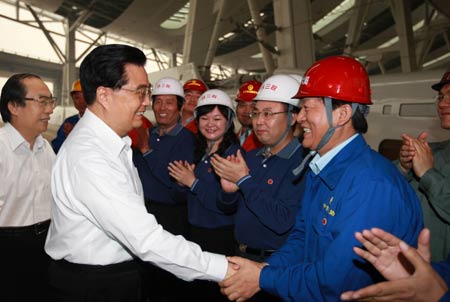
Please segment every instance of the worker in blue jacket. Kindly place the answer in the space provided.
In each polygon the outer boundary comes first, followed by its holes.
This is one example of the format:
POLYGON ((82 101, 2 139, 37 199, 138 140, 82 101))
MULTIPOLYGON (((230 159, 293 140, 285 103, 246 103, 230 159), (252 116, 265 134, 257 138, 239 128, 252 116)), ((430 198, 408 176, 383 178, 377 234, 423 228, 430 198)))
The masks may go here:
POLYGON ((78 110, 78 114, 73 115, 65 119, 62 124, 59 128, 56 136, 51 142, 54 152, 57 153, 65 140, 81 117, 82 117, 87 107, 87 105, 83 95, 81 84, 79 78, 73 82, 72 87, 70 93, 73 103, 74 107, 78 110))
POLYGON ((301 110, 297 119, 304 131, 303 146, 317 152, 311 162, 304 180, 305 187, 295 225, 285 244, 263 263, 232 256, 229 260, 241 266, 235 275, 222 282, 222 291, 231 300, 241 301, 262 290, 279 297, 284 301, 340 301, 340 294, 345 291, 358 289, 381 279, 381 275, 368 263, 363 262, 353 252, 352 248, 360 243, 353 237, 356 231, 374 226, 380 227, 394 234, 409 244, 416 245, 418 236, 423 226, 422 212, 417 196, 393 164, 369 147, 362 136, 367 130, 366 114, 371 103, 369 79, 364 66, 352 58, 343 56, 332 56, 318 61, 307 70, 297 93, 294 97, 301 100, 301 110))
MULTIPOLYGON (((302 189, 298 184, 300 179, 300 175, 295 175, 291 172, 303 158, 303 149, 299 141, 293 134, 293 126, 299 110, 298 105, 300 100, 292 98, 298 90, 299 82, 288 75, 278 74, 265 80, 254 99, 254 103, 250 115, 254 132, 263 147, 251 151, 244 155, 238 153, 232 160, 214 156, 212 162, 216 172, 220 177, 223 189, 222 196, 219 200, 223 211, 236 211, 235 233, 236 241, 235 254, 239 256, 257 261, 263 261, 283 245, 295 223, 295 218, 300 202, 299 196, 302 189)), ((253 297, 251 301, 273 301, 275 297, 266 293, 259 293, 253 297)))
POLYGON ((301 188, 298 184, 299 178, 291 172, 303 158, 303 149, 298 139, 294 137, 292 129, 299 109, 299 99, 292 99, 298 90, 299 84, 296 80, 288 75, 280 74, 265 79, 254 99, 253 109, 250 114, 253 130, 263 147, 251 151, 244 155, 238 152, 235 162, 219 157, 214 157, 212 162, 217 174, 221 177, 224 191, 220 200, 223 210, 234 210, 236 214, 235 235, 237 241, 236 248, 236 255, 262 262, 283 244, 295 223, 295 216, 300 203, 300 194, 301 188), (236 191, 240 194, 229 194, 236 191))
MULTIPOLYGON (((152 92, 152 108, 158 125, 150 130, 143 128, 136 128, 139 138, 137 146, 133 151, 133 160, 139 174, 143 188, 146 208, 148 212, 154 215, 158 223, 162 225, 164 229, 176 235, 187 236, 189 228, 187 216, 186 193, 176 180, 169 175, 168 168, 169 163, 177 160, 192 162, 194 151, 194 135, 180 124, 180 111, 184 102, 184 91, 178 80, 170 77, 164 77, 157 81, 152 92)), ((156 302, 161 301, 176 301, 180 299, 184 288, 184 282, 168 272, 153 266, 148 266, 147 274, 149 287, 153 289, 149 292, 150 300, 156 302)))
POLYGON ((160 79, 155 85, 152 95, 152 108, 154 112, 157 126, 150 130, 138 129, 139 134, 147 138, 141 139, 137 148, 138 152, 134 152, 133 159, 138 171, 143 187, 146 207, 156 218, 159 223, 168 231, 176 235, 186 235, 188 229, 186 199, 186 194, 176 181, 168 173, 168 163, 177 160, 192 162, 194 151, 194 135, 180 124, 180 111, 184 101, 184 93, 181 84, 174 78, 166 77, 160 79))

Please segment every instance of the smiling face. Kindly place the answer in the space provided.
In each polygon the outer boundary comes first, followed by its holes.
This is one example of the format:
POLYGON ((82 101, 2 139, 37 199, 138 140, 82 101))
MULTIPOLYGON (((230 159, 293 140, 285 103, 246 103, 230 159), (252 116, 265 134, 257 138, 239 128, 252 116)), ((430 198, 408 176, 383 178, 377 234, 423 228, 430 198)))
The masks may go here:
POLYGON ((123 86, 122 89, 118 89, 112 90, 112 106, 110 106, 110 114, 109 118, 111 127, 118 135, 122 137, 126 135, 131 129, 139 127, 142 125, 142 116, 150 102, 150 95, 142 98, 140 94, 136 89, 141 89, 149 87, 148 77, 144 67, 131 64, 125 64, 125 72, 128 83, 123 86))
MULTIPOLYGON (((50 121, 50 116, 53 112, 53 107, 50 105, 42 105, 35 101, 26 100, 23 107, 9 103, 9 107, 12 117, 11 123, 22 135, 31 144, 33 144, 36 137, 47 130, 49 119, 50 121)), ((52 95, 46 84, 41 79, 33 77, 29 77, 22 80, 26 93, 24 98, 38 99, 41 97, 51 97, 52 95)))
POLYGON ((275 113, 282 112, 284 113, 275 114, 268 118, 264 118, 262 113, 259 117, 255 117, 252 121, 253 125, 253 129, 259 141, 265 145, 269 145, 270 146, 276 144, 285 131, 288 126, 288 122, 287 105, 283 103, 268 101, 257 101, 254 106, 254 112, 270 112, 275 113))
POLYGON ((153 109, 158 126, 162 129, 168 130, 177 124, 180 116, 180 111, 177 104, 177 97, 174 95, 158 95, 154 97, 153 105, 153 109))
POLYGON ((445 84, 440 90, 439 95, 443 96, 443 100, 438 102, 437 107, 438 114, 440 118, 441 123, 441 127, 444 129, 450 129, 450 84, 445 84))
POLYGON ((325 134, 329 127, 329 123, 327 119, 326 109, 323 100, 320 98, 313 98, 305 98, 301 100, 301 110, 297 117, 297 121, 303 129, 303 138, 302 145, 306 148, 313 150, 317 150, 317 147, 325 134))
POLYGON ((224 136, 227 129, 227 119, 220 111, 216 105, 213 110, 199 117, 199 130, 204 137, 205 137, 208 142, 216 142, 216 147, 222 141, 224 136))

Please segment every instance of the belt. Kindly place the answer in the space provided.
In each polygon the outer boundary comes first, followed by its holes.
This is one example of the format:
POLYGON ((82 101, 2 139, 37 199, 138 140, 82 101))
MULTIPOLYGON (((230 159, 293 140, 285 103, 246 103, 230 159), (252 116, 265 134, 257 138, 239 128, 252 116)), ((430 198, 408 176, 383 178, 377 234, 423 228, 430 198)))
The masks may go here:
POLYGON ((50 224, 50 220, 46 220, 32 225, 27 226, 9 227, 0 227, 0 234, 8 234, 13 235, 13 234, 17 235, 24 234, 32 234, 39 235, 46 232, 48 229, 50 224))
POLYGON ((250 247, 245 244, 242 243, 238 243, 238 248, 240 252, 258 256, 267 257, 271 255, 276 251, 274 250, 264 250, 250 247))
POLYGON ((63 259, 58 260, 51 260, 55 265, 63 268, 69 271, 76 272, 104 273, 119 273, 124 272, 135 271, 139 269, 139 265, 138 261, 132 260, 118 263, 103 265, 97 265, 81 264, 73 263, 63 259))

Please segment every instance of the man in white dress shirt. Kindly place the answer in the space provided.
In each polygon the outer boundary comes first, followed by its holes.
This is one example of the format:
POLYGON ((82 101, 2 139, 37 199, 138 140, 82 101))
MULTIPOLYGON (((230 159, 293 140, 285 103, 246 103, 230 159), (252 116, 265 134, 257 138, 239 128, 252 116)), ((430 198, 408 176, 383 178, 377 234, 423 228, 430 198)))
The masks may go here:
POLYGON ((56 102, 47 86, 39 76, 31 74, 15 74, 8 79, 1 91, 0 104, 0 111, 5 124, 0 130, 0 269, 3 276, 0 293, 0 301, 18 301, 47 300, 48 287, 48 277, 47 272, 50 259, 43 250, 49 224, 51 198, 50 177, 55 155, 48 141, 43 138, 41 133, 47 130, 48 122, 55 106, 56 102))
POLYGON ((139 127, 142 122, 142 116, 150 102, 151 88, 145 69, 146 57, 139 49, 125 45, 104 45, 96 48, 85 58, 80 67, 80 78, 88 108, 58 153, 51 181, 54 200, 52 207, 52 219, 45 248, 53 260, 50 267, 50 284, 54 290, 54 301, 143 301, 141 273, 137 259, 152 263, 171 272, 184 280, 202 279, 214 281, 222 281, 232 270, 224 256, 201 251, 198 245, 187 241, 181 236, 175 236, 165 231, 145 208, 142 186, 132 160, 131 142, 127 134, 133 127, 139 127))

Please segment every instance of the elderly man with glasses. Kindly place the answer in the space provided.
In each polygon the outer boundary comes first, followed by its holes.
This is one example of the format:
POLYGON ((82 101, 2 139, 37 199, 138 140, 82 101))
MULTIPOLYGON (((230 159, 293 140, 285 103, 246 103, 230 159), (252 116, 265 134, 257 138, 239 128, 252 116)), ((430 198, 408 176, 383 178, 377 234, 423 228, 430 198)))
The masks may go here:
POLYGON ((0 266, 4 277, 0 294, 0 301, 31 301, 32 299, 47 300, 47 271, 50 259, 44 251, 44 245, 50 221, 50 206, 52 198, 50 188, 51 170, 55 159, 55 155, 49 142, 42 137, 42 133, 47 130, 48 123, 56 102, 47 86, 39 76, 31 74, 15 74, 8 79, 1 91, 0 104, 0 111, 5 124, 0 130, 0 266))
MULTIPOLYGON (((408 181, 413 187, 420 199, 424 216, 424 225, 429 228, 432 234, 431 245, 431 253, 433 261, 438 261, 445 260, 450 250, 450 186, 448 186, 450 179, 450 141, 448 140, 441 142, 427 143, 428 132, 423 132, 416 138, 406 134, 402 135, 403 142, 399 154, 399 159, 396 163, 398 167, 408 181)), ((438 116, 440 117, 441 128, 450 130, 450 69, 444 73, 440 82, 432 85, 432 89, 438 92, 436 99, 438 116)))

